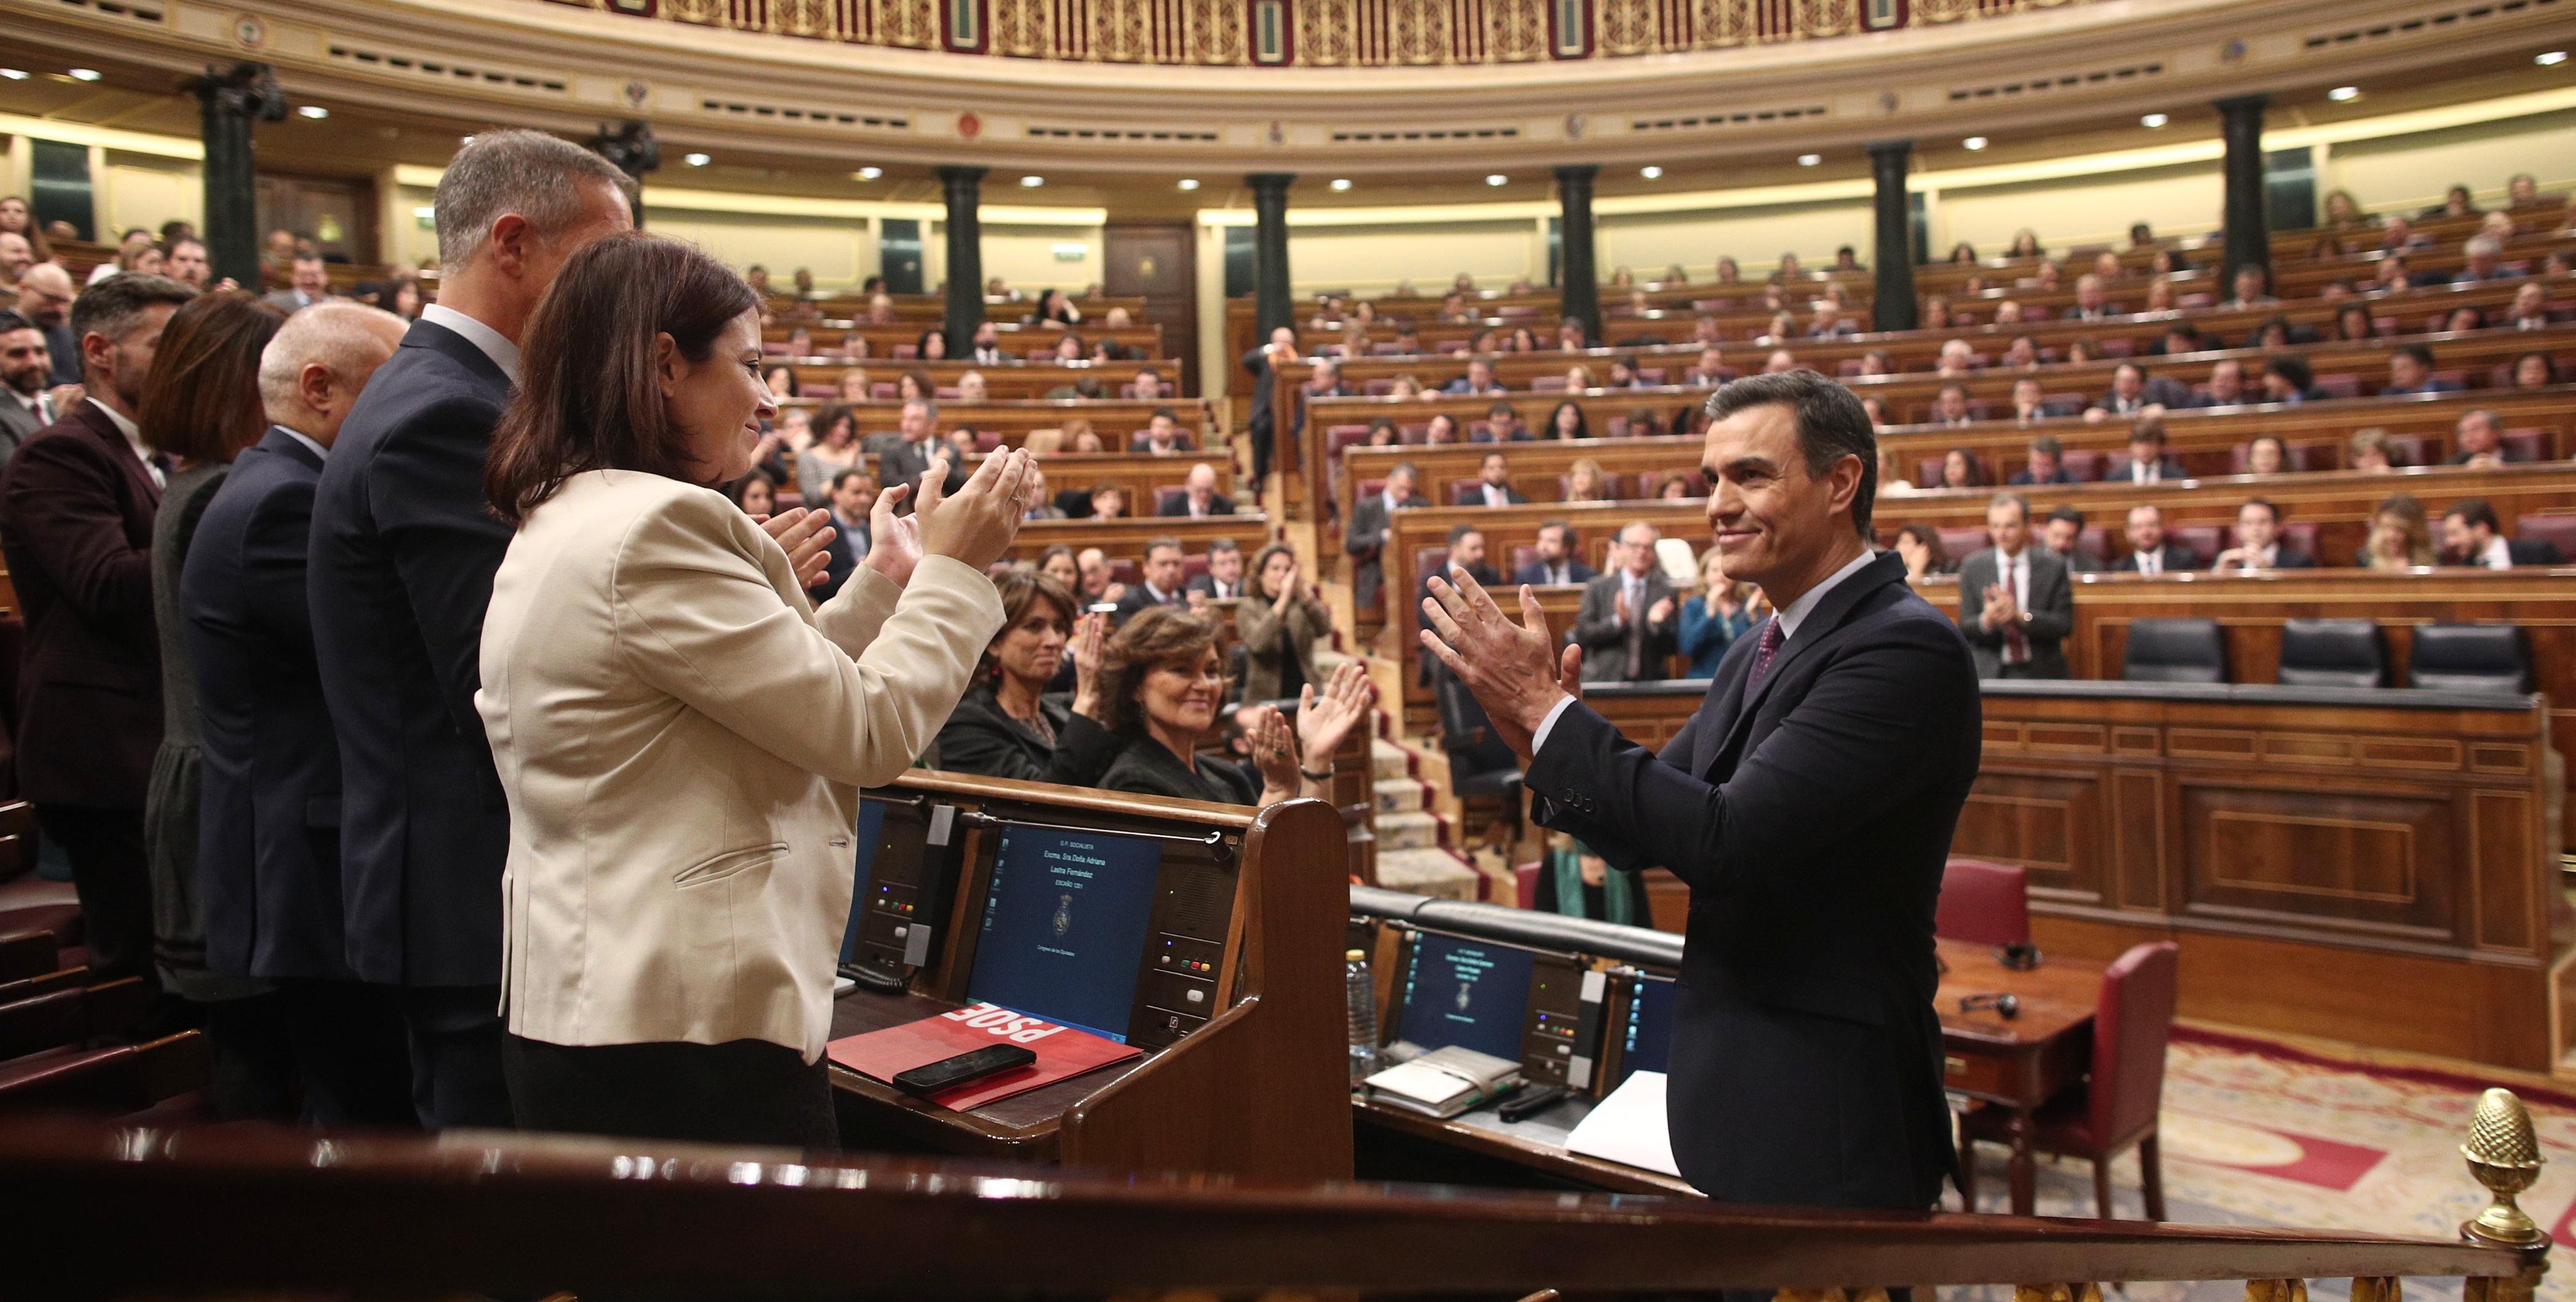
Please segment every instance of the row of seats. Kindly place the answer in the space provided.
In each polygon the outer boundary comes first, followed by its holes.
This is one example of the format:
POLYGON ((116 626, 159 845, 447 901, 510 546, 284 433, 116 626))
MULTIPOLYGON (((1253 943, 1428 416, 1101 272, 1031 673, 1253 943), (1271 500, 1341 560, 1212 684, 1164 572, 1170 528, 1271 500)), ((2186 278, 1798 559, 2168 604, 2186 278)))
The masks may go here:
MULTIPOLYGON (((2394 671, 2381 625, 2370 619, 2306 618, 2284 621, 2276 681, 2286 686, 2444 690, 2518 695, 2531 690, 2531 662, 2523 629, 2508 624, 2426 623, 2413 627, 2410 663, 2402 676, 2394 671)), ((2122 678, 2134 682, 2222 684, 2230 681, 2224 629, 2217 620, 2204 618, 2144 618, 2129 623, 2122 678)))

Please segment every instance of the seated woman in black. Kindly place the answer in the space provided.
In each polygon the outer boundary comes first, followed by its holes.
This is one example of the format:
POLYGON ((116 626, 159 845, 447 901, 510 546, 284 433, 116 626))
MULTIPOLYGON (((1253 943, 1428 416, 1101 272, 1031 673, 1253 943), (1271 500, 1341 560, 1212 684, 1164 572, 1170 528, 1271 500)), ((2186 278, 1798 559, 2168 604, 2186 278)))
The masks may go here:
POLYGON ((1109 643, 1108 708, 1124 746, 1099 784, 1103 789, 1260 807, 1301 796, 1329 799, 1332 757, 1346 736, 1368 713, 1371 689, 1358 661, 1345 663, 1320 695, 1310 683, 1302 694, 1295 729, 1275 706, 1262 705, 1245 712, 1252 757, 1249 765, 1205 757, 1198 752, 1218 738, 1226 684, 1217 624, 1182 607, 1154 606, 1134 615, 1109 643))
POLYGON ((1107 640, 1105 615, 1077 613, 1077 600, 1064 584, 1039 570, 1013 569, 995 579, 1005 616, 1002 628, 985 650, 976 677, 937 737, 937 767, 948 771, 1080 786, 1095 784, 1119 752, 1120 740, 1105 727, 1101 679, 1107 640), (1048 691, 1071 645, 1076 682, 1071 699, 1048 691))

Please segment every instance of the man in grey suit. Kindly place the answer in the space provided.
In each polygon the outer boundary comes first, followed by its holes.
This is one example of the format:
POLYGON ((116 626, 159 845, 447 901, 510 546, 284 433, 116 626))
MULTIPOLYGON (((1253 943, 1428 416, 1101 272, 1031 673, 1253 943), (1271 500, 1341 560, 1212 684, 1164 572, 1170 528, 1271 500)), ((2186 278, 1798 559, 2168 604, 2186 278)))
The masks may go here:
MULTIPOLYGON (((935 402, 917 398, 903 403, 898 433, 868 435, 862 442, 863 451, 874 461, 878 483, 887 490, 899 484, 910 484, 916 495, 920 490, 920 481, 940 450, 932 437, 938 415, 935 402)), ((950 491, 963 487, 957 467, 953 465, 945 487, 950 491)), ((909 496, 898 506, 899 513, 909 513, 913 502, 909 496)))
POLYGON ((328 279, 324 261, 319 254, 298 254, 291 261, 291 287, 268 294, 264 300, 291 313, 324 301, 328 296, 328 279))
POLYGON ((1396 466, 1389 474, 1383 491, 1355 502, 1346 531, 1346 552, 1354 559, 1354 601, 1360 609, 1376 608, 1382 600, 1383 577, 1382 550, 1392 537, 1391 518, 1394 511, 1421 505, 1415 494, 1419 474, 1410 461, 1396 466))
POLYGON ((1677 646, 1677 593, 1658 565, 1655 549, 1660 535, 1652 525, 1634 521, 1621 530, 1612 548, 1610 571, 1593 579, 1587 586, 1572 638, 1583 650, 1582 681, 1638 681, 1665 678, 1666 660, 1677 646))
POLYGON ((0 465, 27 439, 57 419, 48 394, 51 371, 50 352, 43 332, 33 323, 13 312, 0 311, 0 465))
POLYGON ((2061 641, 2071 633, 2073 620, 2071 586, 2066 566, 2048 547, 2032 545, 2026 501, 2017 494, 1995 495, 1986 514, 1992 546, 1968 556, 1960 568, 1960 628, 1969 643, 1979 679, 2061 679, 2070 676, 2061 641))

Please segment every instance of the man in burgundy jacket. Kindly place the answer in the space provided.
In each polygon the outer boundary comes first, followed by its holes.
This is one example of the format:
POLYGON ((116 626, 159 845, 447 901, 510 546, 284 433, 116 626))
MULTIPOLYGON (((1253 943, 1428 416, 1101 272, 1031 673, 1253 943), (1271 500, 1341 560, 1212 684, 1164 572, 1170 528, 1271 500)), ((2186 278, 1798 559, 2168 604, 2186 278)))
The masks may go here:
POLYGON ((162 712, 149 550, 164 468, 140 440, 135 422, 156 346, 167 320, 194 292, 165 277, 125 273, 82 292, 69 317, 81 354, 85 399, 23 445, 0 474, 0 540, 27 628, 18 693, 18 765, 21 793, 34 803, 42 832, 68 854, 86 923, 89 966, 103 976, 138 975, 151 982, 153 933, 143 834, 145 789, 161 733, 162 712))

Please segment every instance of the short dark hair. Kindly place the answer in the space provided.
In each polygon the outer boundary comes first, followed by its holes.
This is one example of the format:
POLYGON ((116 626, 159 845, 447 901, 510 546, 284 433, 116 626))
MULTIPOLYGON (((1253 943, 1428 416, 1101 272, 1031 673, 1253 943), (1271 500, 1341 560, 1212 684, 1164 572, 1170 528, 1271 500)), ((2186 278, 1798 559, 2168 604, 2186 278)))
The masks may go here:
POLYGON ((2053 456, 2061 456, 2063 452, 2062 442, 2054 435, 2043 434, 2033 439, 2028 446, 2028 452, 2053 456))
POLYGON ((852 479, 866 480, 872 487, 877 486, 877 482, 872 474, 864 470, 854 469, 844 469, 828 477, 827 486, 829 492, 836 494, 852 479))
POLYGON ((1080 616, 1081 604, 1061 582, 1033 566, 1008 569, 994 579, 1004 616, 1003 623, 979 657, 977 671, 978 677, 999 674, 999 667, 992 651, 1036 602, 1043 601, 1053 606, 1060 614, 1068 627, 1080 616))
POLYGON ((174 313, 160 339, 136 413, 139 433, 146 444, 165 454, 193 461, 228 462, 261 438, 268 424, 260 392, 259 375, 262 353, 287 319, 287 311, 239 289, 198 296, 174 313))
POLYGON ((2491 504, 2485 498, 2470 498, 2452 504, 2444 513, 2444 519, 2456 517, 2472 527, 2482 525, 2492 532, 2501 532, 2500 522, 2491 504))
POLYGON ((1569 522, 1562 519, 1549 519, 1541 524, 1537 531, 1538 536, 1542 536, 1551 530, 1563 531, 1571 544, 1573 537, 1573 529, 1569 522))
POLYGON ((1215 622, 1179 606, 1149 606, 1127 621, 1112 638, 1107 649, 1107 661, 1109 725, 1112 731, 1129 737, 1142 732, 1144 713, 1136 698, 1147 675, 1158 665, 1177 662, 1198 663, 1220 646, 1221 630, 1215 622))
POLYGON ((2434 366, 2434 355, 2431 349, 2423 344, 2411 343, 2400 345, 2392 351, 2392 355, 2402 355, 2410 358, 2429 369, 2434 366))
POLYGON ((521 387, 497 425, 484 483, 495 512, 514 525, 557 492, 570 475, 601 468, 639 471, 695 483, 703 470, 691 455, 686 433, 672 419, 657 384, 653 359, 656 335, 669 334, 681 354, 699 363, 711 357, 717 337, 731 322, 758 307, 758 298, 739 275, 694 245, 633 230, 607 236, 572 253, 528 324, 521 387))
POLYGON ((95 283, 79 291, 69 312, 68 325, 76 350, 81 340, 94 331, 118 340, 154 305, 182 306, 197 296, 197 291, 178 281, 164 276, 125 272, 95 283))
POLYGON ((2304 358, 2284 355, 2275 355, 2264 358, 2264 364, 2267 371, 2280 376, 2302 394, 2308 393, 2313 384, 2313 370, 2304 358))
POLYGON ((2080 532, 2086 525, 2086 516, 2080 509, 2067 505, 2060 505, 2052 510, 2046 518, 2051 522, 2066 521, 2075 525, 2080 532))
POLYGON ((1857 397, 1844 385, 1813 371, 1796 370, 1772 374, 1759 374, 1728 382, 1708 397, 1705 410, 1711 422, 1727 419, 1738 412, 1760 405, 1789 406, 1809 475, 1824 476, 1843 455, 1858 457, 1862 465, 1861 479, 1851 505, 1854 528, 1864 540, 1872 540, 1871 514, 1878 481, 1878 446, 1868 414, 1857 397))
POLYGON ((1389 471, 1389 476, 1402 475, 1418 480, 1420 472, 1414 464, 1408 460, 1399 463, 1389 471))
POLYGON ((1176 424, 1180 421, 1176 411, 1171 406, 1158 406, 1149 414, 1149 421, 1157 418, 1170 419, 1176 424))
POLYGON ((1239 552, 1240 548, 1238 543, 1231 537, 1220 537, 1211 540, 1207 549, 1210 556, 1225 552, 1239 552))
POLYGON ((2027 498, 2018 493, 2006 491, 1993 494, 1989 500, 1989 510, 1999 506, 2010 505, 2017 509, 2026 523, 2029 519, 2030 509, 2027 498))
POLYGON ((2129 435, 2129 441, 2133 443, 2147 443, 2164 444, 2167 437, 2162 418, 2148 417, 2136 421, 2129 435))
POLYGON ((13 310, 0 310, 0 334, 12 333, 20 330, 37 329, 36 324, 13 310))
POLYGON ((2268 512, 2276 526, 2284 517, 2283 513, 2277 504, 2260 496, 2248 499, 2240 505, 2240 513, 2246 507, 2259 507, 2268 512))
POLYGON ((1155 551, 1168 548, 1186 555, 1186 548, 1178 537, 1169 535, 1161 535, 1149 539, 1145 546, 1146 559, 1150 560, 1155 551))
POLYGON ((1447 544, 1454 548, 1468 534, 1480 534, 1484 532, 1481 526, 1473 523, 1460 523, 1452 526, 1447 535, 1447 544))

